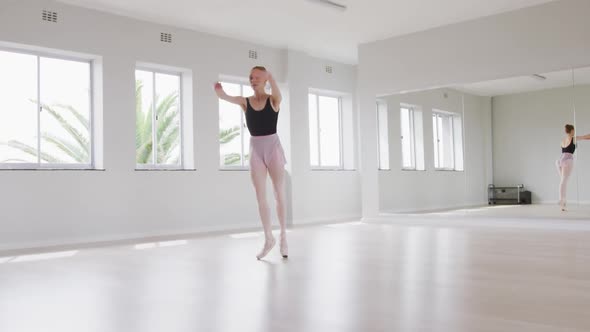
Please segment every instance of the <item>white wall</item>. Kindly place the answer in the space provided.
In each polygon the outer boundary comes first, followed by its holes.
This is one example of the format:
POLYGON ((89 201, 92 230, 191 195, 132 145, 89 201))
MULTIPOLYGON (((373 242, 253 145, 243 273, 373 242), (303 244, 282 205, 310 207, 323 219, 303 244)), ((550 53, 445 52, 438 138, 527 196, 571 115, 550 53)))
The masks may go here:
POLYGON ((308 98, 309 88, 332 91, 344 94, 343 103, 343 113, 344 155, 351 167, 343 171, 311 170, 309 145, 294 151, 292 157, 292 187, 294 219, 303 222, 309 222, 321 220, 327 220, 337 217, 343 219, 356 218, 360 217, 360 183, 358 171, 354 169, 356 162, 348 160, 352 156, 356 156, 356 142, 357 130, 352 121, 357 117, 355 106, 355 93, 356 71, 350 71, 346 65, 339 65, 333 66, 333 75, 326 75, 323 61, 309 57, 297 51, 288 51, 288 78, 290 90, 291 125, 291 139, 295 142, 309 142, 308 98))
POLYGON ((378 213, 378 185, 375 107, 375 96, 395 93, 406 90, 412 90, 482 81, 585 66, 590 63, 590 20, 586 17, 590 9, 590 2, 585 0, 561 0, 538 6, 389 39, 361 45, 359 49, 358 97, 359 109, 362 208, 363 217, 372 217, 378 213))
POLYGON ((465 127, 465 154, 466 198, 464 204, 466 206, 474 206, 483 204, 487 204, 488 195, 487 188, 489 184, 494 183, 493 172, 493 153, 492 146, 493 142, 492 129, 492 102, 490 97, 481 97, 468 94, 464 94, 465 127))
MULTIPOLYGON (((354 93, 356 67, 311 58, 301 54, 294 56, 288 52, 212 35, 144 22, 66 5, 51 1, 8 1, 0 5, 0 41, 30 45, 94 55, 101 63, 104 140, 104 171, 0 171, 2 217, 0 221, 0 249, 4 249, 182 233, 207 230, 259 227, 258 211, 248 171, 218 171, 218 102, 212 88, 220 74, 245 77, 253 65, 262 64, 268 67, 284 88, 285 100, 279 120, 279 133, 287 154, 289 171, 294 176, 289 182, 300 181, 288 190, 290 196, 289 213, 295 223, 360 215, 358 172, 309 172, 307 127, 306 122, 308 86, 354 93), (193 73, 193 115, 195 171, 135 172, 134 68, 139 61, 183 68, 193 73), (59 24, 41 21, 42 9, 59 12, 59 24), (160 32, 173 33, 173 44, 160 43, 160 32), (324 63, 334 66, 334 73, 327 78, 323 68, 324 63), (259 59, 255 61, 248 58, 248 49, 258 50, 259 59)), ((270 189, 268 200, 273 202, 270 189)))
POLYGON ((433 210, 484 204, 486 200, 486 184, 491 174, 491 168, 486 163, 486 154, 492 142, 483 133, 490 131, 490 115, 489 110, 490 98, 480 97, 462 93, 455 90, 445 88, 412 93, 393 95, 385 98, 388 106, 390 162, 391 170, 379 170, 379 195, 381 212, 403 212, 433 210), (432 115, 434 109, 460 114, 464 122, 464 171, 438 171, 434 169, 434 157, 432 115), (417 106, 421 109, 423 118, 425 171, 400 170, 402 164, 400 116, 400 103, 417 106))
MULTIPOLYGON (((556 203, 558 199, 558 191, 559 179, 555 164, 561 153, 560 143, 564 136, 564 124, 577 124, 577 135, 585 134, 590 128, 587 124, 590 119, 589 114, 590 101, 587 97, 590 93, 590 85, 574 87, 569 87, 500 96, 493 98, 494 176, 496 183, 500 185, 523 183, 532 193, 534 203, 556 203)), ((590 192, 587 188, 590 183, 587 170, 590 165, 588 150, 590 146, 586 141, 580 141, 576 153, 576 160, 573 173, 570 179, 567 193, 569 202, 581 201, 586 202, 590 201, 590 192)))

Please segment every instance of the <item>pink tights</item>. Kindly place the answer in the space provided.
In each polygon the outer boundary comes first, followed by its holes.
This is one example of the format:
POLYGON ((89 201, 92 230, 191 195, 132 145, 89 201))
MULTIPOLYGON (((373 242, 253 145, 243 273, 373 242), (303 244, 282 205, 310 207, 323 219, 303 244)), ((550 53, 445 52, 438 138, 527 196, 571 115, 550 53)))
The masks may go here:
POLYGON ((252 136, 250 142, 250 172, 252 181, 256 192, 256 196, 261 220, 265 236, 265 245, 261 253, 257 256, 259 259, 265 256, 276 243, 272 234, 272 228, 270 216, 270 208, 266 196, 266 189, 267 173, 272 181, 276 203, 276 207, 281 233, 281 253, 286 258, 286 213, 285 190, 284 186, 285 178, 285 168, 286 161, 283 150, 277 134, 265 136, 252 136))
POLYGON ((559 195, 559 203, 563 210, 565 209, 566 201, 567 187, 567 183, 570 176, 572 172, 574 163, 573 155, 569 153, 563 153, 561 157, 556 164, 558 172, 560 176, 559 195))

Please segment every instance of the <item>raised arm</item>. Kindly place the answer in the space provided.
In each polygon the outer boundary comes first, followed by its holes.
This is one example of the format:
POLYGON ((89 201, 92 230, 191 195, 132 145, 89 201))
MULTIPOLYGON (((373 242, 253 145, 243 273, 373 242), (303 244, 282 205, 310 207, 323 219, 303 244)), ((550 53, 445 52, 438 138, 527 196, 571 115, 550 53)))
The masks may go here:
POLYGON ((267 78, 270 84, 271 88, 271 100, 273 105, 277 111, 280 109, 280 104, 282 100, 282 96, 279 88, 274 78, 270 72, 267 72, 267 78))
POLYGON ((586 134, 588 135, 576 136, 576 140, 590 140, 590 134, 586 134))
POLYGON ((231 96, 227 95, 223 89, 222 85, 218 82, 214 85, 214 88, 217 96, 221 99, 231 103, 239 105, 243 108, 245 109, 246 105, 246 101, 244 97, 240 96, 231 96))

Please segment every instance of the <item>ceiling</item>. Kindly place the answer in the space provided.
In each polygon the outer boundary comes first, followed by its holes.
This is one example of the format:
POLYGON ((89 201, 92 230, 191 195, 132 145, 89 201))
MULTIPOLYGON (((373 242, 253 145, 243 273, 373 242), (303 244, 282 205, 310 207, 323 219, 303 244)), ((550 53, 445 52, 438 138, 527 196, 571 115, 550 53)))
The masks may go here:
POLYGON ((522 76, 462 85, 453 87, 454 88, 461 91, 481 96, 495 96, 536 91, 571 86, 575 83, 577 85, 590 84, 590 67, 575 69, 572 74, 572 70, 566 70, 538 74, 546 78, 545 80, 539 80, 531 75, 527 76, 522 76))
POLYGON ((157 23, 206 32, 269 46, 304 51, 314 56, 354 65, 357 61, 357 49, 359 44, 393 37, 459 22, 550 2, 554 0, 349 0, 331 0, 347 6, 347 10, 339 10, 319 3, 314 0, 126 0, 57 0, 61 2, 157 23))

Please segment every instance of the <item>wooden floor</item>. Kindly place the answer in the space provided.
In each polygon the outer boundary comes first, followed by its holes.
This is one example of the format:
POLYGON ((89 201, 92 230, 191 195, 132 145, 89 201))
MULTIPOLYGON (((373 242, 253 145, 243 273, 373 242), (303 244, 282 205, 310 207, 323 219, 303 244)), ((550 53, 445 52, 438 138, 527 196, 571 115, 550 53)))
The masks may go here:
POLYGON ((0 331, 118 332, 273 331, 323 332, 366 331, 507 332, 590 331, 590 213, 583 217, 552 216, 554 207, 533 207, 527 213, 514 207, 415 215, 384 215, 371 221, 295 228, 290 231, 290 259, 283 260, 276 249, 263 262, 254 259, 263 238, 259 233, 220 235, 168 242, 63 251, 47 254, 0 257, 0 331))

